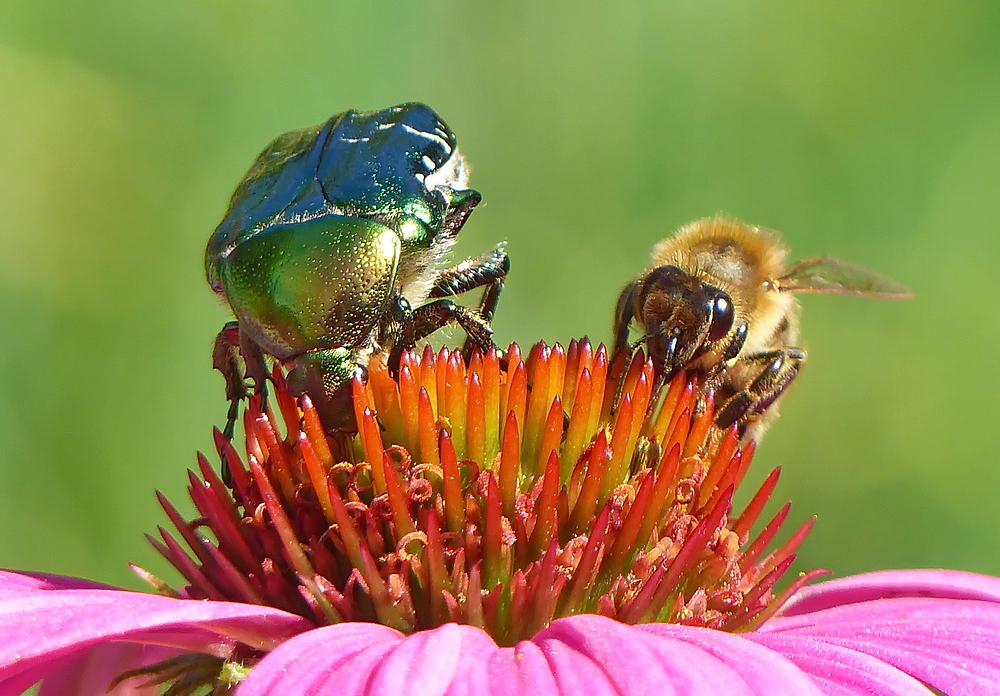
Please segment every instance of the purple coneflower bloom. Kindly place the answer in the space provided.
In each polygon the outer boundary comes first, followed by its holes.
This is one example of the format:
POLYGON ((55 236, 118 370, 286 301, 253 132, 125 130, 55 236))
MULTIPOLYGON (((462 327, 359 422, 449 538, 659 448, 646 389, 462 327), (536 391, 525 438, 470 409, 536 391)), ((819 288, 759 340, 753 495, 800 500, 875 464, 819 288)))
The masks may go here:
MULTIPOLYGON (((274 609, 233 602, 192 601, 103 588, 68 578, 0 573, 0 694, 16 694, 44 678, 40 696, 103 695, 115 676, 181 654, 205 654, 204 666, 218 674, 225 658, 238 649, 265 653, 235 691, 240 696, 338 694, 672 694, 739 695, 877 694, 886 696, 928 694, 925 683, 946 694, 1000 694, 1000 580, 956 571, 914 571, 875 573, 819 584, 793 598, 788 616, 772 618, 754 632, 733 634, 713 629, 661 623, 628 626, 600 616, 583 615, 559 619, 529 639, 511 647, 500 647, 480 628, 451 624, 406 635, 378 624, 354 622, 319 627, 301 617, 274 609)), ((141 687, 144 677, 134 677, 110 692, 118 695, 160 693, 156 686, 141 687)))
POLYGON ((244 417, 247 466, 221 435, 215 440, 233 478, 226 487, 203 456, 189 489, 200 517, 189 523, 161 495, 161 501, 184 544, 164 529, 153 543, 187 580, 180 592, 139 569, 163 596, 129 592, 66 577, 0 573, 0 695, 17 694, 41 680, 41 695, 134 694, 283 694, 768 694, 932 694, 1000 694, 1000 579, 949 571, 892 571, 803 586, 820 572, 806 573, 777 589, 811 521, 769 552, 789 506, 751 533, 778 479, 773 471, 743 511, 734 514, 731 500, 752 459, 753 443, 741 446, 736 430, 716 430, 709 397, 686 374, 655 390, 652 366, 638 354, 629 366, 609 367, 606 354, 583 340, 563 349, 536 346, 525 360, 513 345, 505 368, 493 353, 465 362, 453 351, 405 355, 397 380, 375 359, 367 381, 354 383, 358 436, 327 438, 307 397, 297 405, 276 369, 273 388, 280 420, 255 397, 244 417))

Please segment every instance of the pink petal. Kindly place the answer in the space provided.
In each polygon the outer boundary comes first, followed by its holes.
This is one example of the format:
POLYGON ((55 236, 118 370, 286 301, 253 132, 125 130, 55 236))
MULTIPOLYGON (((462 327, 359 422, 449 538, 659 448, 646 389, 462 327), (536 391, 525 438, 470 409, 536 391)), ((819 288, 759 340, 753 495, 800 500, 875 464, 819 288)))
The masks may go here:
POLYGON ((361 623, 345 623, 318 628, 291 639, 270 653, 254 667, 247 679, 237 689, 238 696, 251 696, 259 694, 322 694, 326 688, 345 694, 358 693, 366 684, 372 671, 385 654, 403 639, 402 633, 377 624, 361 623), (334 687, 329 685, 339 679, 339 683, 334 687))
POLYGON ((113 691, 108 691, 108 687, 115 678, 124 672, 148 666, 176 655, 178 650, 137 643, 114 642, 96 646, 83 652, 77 657, 45 675, 37 696, 90 696, 96 694, 107 694, 111 696, 155 696, 163 690, 158 686, 141 686, 149 680, 148 676, 129 679, 120 684, 113 691))
POLYGON ((952 694, 1000 695, 1000 604, 985 601, 917 598, 896 598, 851 604, 797 616, 776 618, 766 623, 760 632, 747 637, 768 646, 773 635, 803 637, 845 648, 874 657, 945 693, 952 694))
POLYGON ((831 696, 868 696, 875 694, 882 696, 928 696, 927 688, 916 679, 880 660, 856 651, 825 643, 815 639, 780 633, 776 634, 754 634, 752 640, 788 657, 800 669, 811 676, 824 695, 831 696))
POLYGON ((725 663, 725 668, 735 673, 743 686, 743 691, 722 691, 719 693, 784 694, 794 694, 804 696, 820 693, 807 676, 791 662, 780 655, 748 640, 745 636, 726 633, 709 629, 670 624, 646 624, 635 627, 636 629, 664 637, 669 636, 700 648, 725 663))
POLYGON ((403 693, 424 696, 470 694, 482 695, 551 694, 701 696, 738 696, 806 696, 822 694, 801 671, 781 655, 741 638, 715 631, 674 626, 629 627, 599 616, 579 616, 557 621, 531 639, 511 648, 499 648, 485 633, 468 626, 449 625, 407 636, 380 626, 365 624, 343 624, 324 627, 292 638, 265 657, 237 689, 237 696, 359 694, 394 696, 403 693))
POLYGON ((350 694, 354 693, 419 694, 461 693, 464 685, 470 694, 489 693, 488 674, 484 666, 498 648, 486 634, 472 627, 452 624, 406 637, 396 631, 374 624, 349 623, 324 627, 299 636, 266 656, 237 690, 239 696, 267 694, 350 694), (454 684, 460 688, 447 691, 454 684))
POLYGON ((106 589, 113 590, 118 588, 79 578, 50 574, 0 570, 0 598, 9 593, 15 593, 22 594, 29 591, 87 589, 106 589))
MULTIPOLYGON (((301 617, 266 607, 225 602, 210 602, 178 599, 126 591, 97 589, 61 590, 52 589, 48 579, 12 581, 11 585, 20 583, 22 591, 8 590, 0 594, 0 695, 12 692, 27 679, 32 683, 53 670, 81 657, 85 652, 110 641, 123 641, 151 644, 214 654, 228 651, 236 642, 263 649, 269 649, 291 636, 309 629, 313 625, 301 617)), ((129 662, 118 671, 124 671, 135 665, 129 662)))
POLYGON ((424 631, 400 640, 380 664, 368 687, 370 694, 411 694, 420 696, 449 693, 454 694, 471 694, 488 693, 490 689, 487 661, 499 651, 496 645, 487 634, 473 627, 450 624, 433 631, 424 631))
POLYGON ((933 597, 945 599, 968 599, 1000 602, 1000 578, 965 572, 945 570, 895 570, 876 572, 842 578, 807 587, 795 595, 791 601, 783 607, 780 616, 787 617, 847 604, 887 598, 904 597, 933 597))
POLYGON ((564 694, 590 693, 591 683, 603 683, 608 694, 676 694, 680 696, 712 696, 716 694, 751 695, 755 694, 809 696, 811 684, 782 658, 734 636, 715 631, 663 624, 632 627, 593 615, 554 622, 550 628, 531 639, 545 651, 548 642, 554 638, 575 651, 576 660, 564 659, 565 670, 553 668, 564 694))
MULTIPOLYGON (((553 695, 561 693, 559 685, 548 664, 545 655, 533 641, 523 641, 513 648, 504 649, 494 646, 483 675, 490 680, 490 687, 481 693, 497 696, 511 696, 525 694, 553 695)), ((470 665, 470 672, 482 669, 481 664, 470 665)), ((462 693, 461 689, 456 689, 454 693, 462 693)))

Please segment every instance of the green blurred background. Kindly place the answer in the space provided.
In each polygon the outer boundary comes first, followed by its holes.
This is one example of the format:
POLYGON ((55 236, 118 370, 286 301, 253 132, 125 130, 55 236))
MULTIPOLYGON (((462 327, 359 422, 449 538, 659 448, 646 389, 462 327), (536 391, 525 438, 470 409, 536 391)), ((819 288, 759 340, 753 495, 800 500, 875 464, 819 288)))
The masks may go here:
POLYGON ((774 464, 785 465, 777 497, 793 500, 796 523, 815 513, 820 519, 802 554, 803 565, 831 567, 840 574, 889 567, 944 566, 1000 574, 998 419, 1000 251, 1000 3, 903 0, 712 1, 605 3, 547 2, 279 2, 220 0, 49 2, 4 0, 0 10, 0 565, 80 575, 136 587, 124 563, 130 559, 174 579, 141 537, 165 520, 152 495, 155 487, 183 503, 184 472, 225 414, 222 379, 209 368, 212 339, 228 315, 203 282, 202 252, 233 188, 263 144, 283 131, 317 123, 346 108, 374 109, 413 99, 430 103, 456 131, 486 200, 461 235, 459 254, 477 254, 506 239, 514 265, 495 325, 498 342, 610 337, 610 313, 619 287, 644 266, 652 244, 685 221, 722 211, 784 232, 796 258, 828 252, 881 270, 913 288, 917 300, 902 304, 822 295, 803 297, 803 342, 811 357, 761 449, 751 477, 758 482, 774 464))

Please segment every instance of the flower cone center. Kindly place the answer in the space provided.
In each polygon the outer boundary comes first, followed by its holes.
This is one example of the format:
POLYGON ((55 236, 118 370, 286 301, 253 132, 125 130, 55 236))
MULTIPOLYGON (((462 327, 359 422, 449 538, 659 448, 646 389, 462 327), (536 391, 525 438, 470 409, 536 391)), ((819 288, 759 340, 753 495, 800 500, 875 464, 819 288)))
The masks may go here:
POLYGON ((358 434, 327 437, 307 396, 298 402, 287 392, 281 370, 275 368, 269 405, 256 395, 243 415, 245 459, 217 430, 216 444, 231 473, 232 487, 226 487, 203 455, 188 487, 200 517, 189 523, 161 495, 161 501, 185 544, 163 529, 154 546, 185 576, 187 596, 267 604, 325 623, 371 620, 409 633, 454 621, 480 627, 503 646, 528 638, 559 616, 594 612, 628 623, 663 621, 744 631, 770 614, 807 575, 777 596, 773 590, 812 523, 807 523, 777 549, 767 551, 788 511, 787 505, 751 540, 750 533, 778 479, 773 471, 740 515, 733 515, 732 498, 752 459, 754 443, 741 443, 737 430, 715 428, 712 395, 699 386, 697 375, 680 374, 667 384, 657 379, 653 365, 639 351, 628 365, 609 366, 606 350, 583 339, 564 349, 537 344, 524 358, 515 343, 502 360, 494 351, 464 361, 458 351, 406 353, 394 378, 378 355, 370 363, 368 380, 355 379, 353 403, 358 434))

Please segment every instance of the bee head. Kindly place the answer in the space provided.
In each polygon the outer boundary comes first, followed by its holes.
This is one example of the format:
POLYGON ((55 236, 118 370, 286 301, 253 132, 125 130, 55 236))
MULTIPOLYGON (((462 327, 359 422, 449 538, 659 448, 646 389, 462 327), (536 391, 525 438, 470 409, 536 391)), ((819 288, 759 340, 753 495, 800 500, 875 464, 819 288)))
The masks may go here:
POLYGON ((682 368, 728 334, 734 321, 733 303, 729 295, 718 288, 707 284, 675 266, 665 265, 655 269, 643 280, 637 299, 636 314, 648 332, 642 339, 646 344, 648 352, 655 365, 669 375, 682 368))

